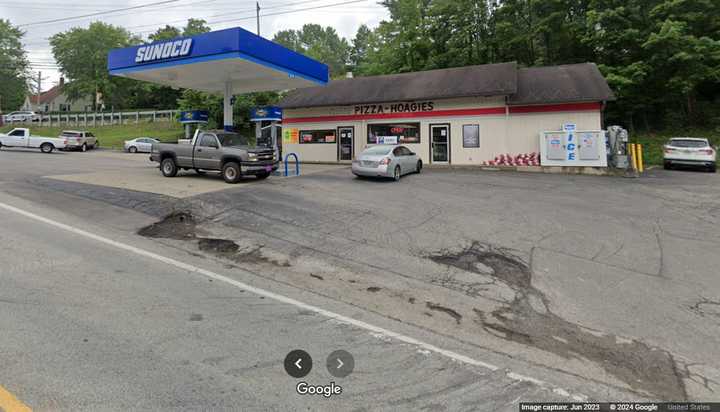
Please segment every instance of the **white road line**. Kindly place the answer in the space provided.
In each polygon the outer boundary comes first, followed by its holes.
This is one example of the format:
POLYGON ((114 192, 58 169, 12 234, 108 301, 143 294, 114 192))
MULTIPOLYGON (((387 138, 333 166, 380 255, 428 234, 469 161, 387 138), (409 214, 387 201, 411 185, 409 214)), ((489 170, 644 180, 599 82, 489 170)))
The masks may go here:
MULTIPOLYGON (((261 296, 319 314, 346 324, 370 331, 371 333, 378 334, 439 354, 450 359, 470 365, 481 367, 496 372, 500 367, 448 350, 436 346, 399 333, 330 311, 238 281, 211 271, 129 245, 106 238, 20 209, 0 202, 0 208, 96 241, 104 243, 110 246, 171 265, 189 272, 200 274, 209 278, 223 282, 261 296)), ((563 389, 554 387, 543 381, 538 379, 507 371, 506 376, 513 380, 529 382, 545 388, 549 388, 556 393, 563 393, 578 401, 586 400, 587 396, 579 394, 571 394, 563 389)), ((246 272, 247 276, 253 274, 246 272)))

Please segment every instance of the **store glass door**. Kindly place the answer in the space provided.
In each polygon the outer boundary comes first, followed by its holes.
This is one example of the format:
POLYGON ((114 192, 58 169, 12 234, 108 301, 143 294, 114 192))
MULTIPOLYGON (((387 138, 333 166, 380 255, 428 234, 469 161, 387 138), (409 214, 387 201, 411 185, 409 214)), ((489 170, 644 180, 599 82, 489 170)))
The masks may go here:
POLYGON ((353 159, 353 149, 354 127, 339 127, 338 130, 339 139, 338 152, 338 160, 343 161, 349 161, 353 159))
POLYGON ((449 163, 449 154, 450 132, 449 125, 430 125, 431 139, 431 147, 432 163, 449 163))

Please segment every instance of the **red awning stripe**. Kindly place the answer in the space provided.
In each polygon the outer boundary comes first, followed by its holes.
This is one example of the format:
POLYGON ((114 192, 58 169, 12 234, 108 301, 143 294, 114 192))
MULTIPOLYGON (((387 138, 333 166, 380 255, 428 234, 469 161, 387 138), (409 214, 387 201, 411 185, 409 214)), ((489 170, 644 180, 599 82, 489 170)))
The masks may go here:
MULTIPOLYGON (((486 115, 503 115, 507 112, 505 107, 491 107, 489 108, 443 110, 420 112, 386 113, 380 114, 348 115, 319 116, 313 117, 284 118, 282 123, 311 123, 334 122, 365 120, 390 119, 399 119, 435 117, 481 116, 486 115)), ((600 110, 602 106, 600 103, 579 103, 575 104, 542 105, 530 106, 513 106, 509 107, 510 113, 529 113, 600 110)))
POLYGON ((510 113, 532 113, 555 112, 580 111, 587 111, 602 110, 602 104, 598 102, 592 102, 588 103, 561 104, 549 105, 542 105, 520 106, 510 106, 510 113))

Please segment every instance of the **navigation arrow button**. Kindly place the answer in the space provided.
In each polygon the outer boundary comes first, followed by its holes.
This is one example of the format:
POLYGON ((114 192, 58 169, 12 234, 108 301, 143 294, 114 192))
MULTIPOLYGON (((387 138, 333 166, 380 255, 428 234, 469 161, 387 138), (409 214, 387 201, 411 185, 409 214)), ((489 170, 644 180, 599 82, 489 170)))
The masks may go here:
POLYGON ((291 376, 295 378, 302 378, 309 374, 312 368, 312 359, 308 353, 302 350, 293 350, 285 357, 284 364, 285 371, 291 376))
POLYGON ((354 358, 349 352, 342 350, 338 350, 331 353, 327 358, 326 365, 328 371, 333 377, 342 378, 346 377, 354 371, 354 358))

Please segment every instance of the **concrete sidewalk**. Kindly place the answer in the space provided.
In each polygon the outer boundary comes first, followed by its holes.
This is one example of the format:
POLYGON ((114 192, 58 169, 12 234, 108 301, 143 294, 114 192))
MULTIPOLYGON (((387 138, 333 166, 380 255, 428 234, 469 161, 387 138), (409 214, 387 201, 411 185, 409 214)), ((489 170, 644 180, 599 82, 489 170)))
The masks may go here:
MULTIPOLYGON (((82 155, 96 159, 110 159, 114 161, 112 169, 86 173, 65 174, 45 176, 52 179, 158 194, 179 198, 184 198, 224 190, 242 188, 248 188, 258 184, 265 184, 285 177, 282 163, 279 170, 281 176, 271 176, 269 180, 263 182, 252 177, 247 177, 237 184, 231 185, 224 182, 218 173, 209 172, 202 176, 193 171, 180 171, 176 178, 166 178, 159 172, 157 163, 149 162, 149 154, 133 154, 116 151, 104 151, 90 152, 82 155), (124 161, 118 164, 118 160, 124 161)), ((349 169, 348 165, 327 165, 301 164, 300 171, 300 176, 349 169)), ((295 171, 295 165, 290 163, 289 168, 293 178, 295 171)))

